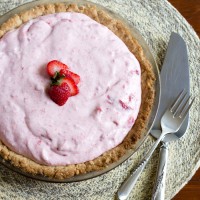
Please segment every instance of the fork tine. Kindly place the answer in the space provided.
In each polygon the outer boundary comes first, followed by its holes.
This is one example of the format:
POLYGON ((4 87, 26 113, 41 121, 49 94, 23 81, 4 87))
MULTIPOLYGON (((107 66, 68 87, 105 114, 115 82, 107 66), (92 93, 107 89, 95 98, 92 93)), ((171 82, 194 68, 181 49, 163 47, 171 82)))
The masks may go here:
MULTIPOLYGON (((182 107, 182 111, 184 107, 182 105, 186 98, 187 93, 185 94, 184 95, 182 98, 183 99, 180 99, 179 103, 175 110, 171 112, 175 113, 172 115, 175 116, 176 116, 178 112, 179 114, 182 107)), ((185 107, 185 104, 184 105, 185 107)))
MULTIPOLYGON (((186 109, 186 111, 185 109, 185 108, 184 108, 180 115, 179 116, 179 117, 184 119, 188 113, 195 99, 194 97, 191 102, 187 108, 186 109), (185 112, 183 114, 184 109, 185 110, 185 112)), ((189 99, 188 100, 189 102, 189 99)), ((187 102, 186 101, 186 103, 187 103, 187 102)))
POLYGON ((170 111, 173 112, 174 112, 174 110, 178 103, 182 97, 184 90, 181 91, 183 92, 180 92, 176 99, 170 107, 170 111))
POLYGON ((189 96, 186 101, 182 107, 182 111, 180 112, 179 113, 179 117, 181 117, 182 116, 189 105, 189 101, 191 96, 189 96))

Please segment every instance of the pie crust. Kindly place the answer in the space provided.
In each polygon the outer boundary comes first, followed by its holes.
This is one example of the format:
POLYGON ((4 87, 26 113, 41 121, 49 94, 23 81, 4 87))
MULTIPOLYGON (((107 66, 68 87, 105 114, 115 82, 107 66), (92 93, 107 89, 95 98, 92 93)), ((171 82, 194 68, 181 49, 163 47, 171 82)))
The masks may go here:
POLYGON ((126 26, 121 21, 112 18, 109 14, 104 11, 99 9, 94 6, 89 4, 82 6, 74 4, 68 4, 61 3, 57 4, 52 4, 40 5, 26 11, 13 16, 0 27, 0 38, 7 32, 16 28, 30 20, 40 16, 50 14, 62 12, 77 12, 85 14, 100 23, 108 27, 113 32, 126 44, 129 49, 136 57, 140 63, 142 75, 142 100, 139 115, 133 127, 120 145, 106 152, 97 158, 93 160, 83 163, 64 166, 49 166, 41 165, 21 155, 17 154, 9 149, 0 141, 0 155, 6 160, 11 162, 11 164, 25 172, 34 175, 40 175, 55 179, 61 180, 82 174, 104 169, 109 165, 117 161, 129 150, 134 148, 136 143, 145 131, 153 105, 155 97, 155 76, 151 65, 144 55, 143 50, 126 26))

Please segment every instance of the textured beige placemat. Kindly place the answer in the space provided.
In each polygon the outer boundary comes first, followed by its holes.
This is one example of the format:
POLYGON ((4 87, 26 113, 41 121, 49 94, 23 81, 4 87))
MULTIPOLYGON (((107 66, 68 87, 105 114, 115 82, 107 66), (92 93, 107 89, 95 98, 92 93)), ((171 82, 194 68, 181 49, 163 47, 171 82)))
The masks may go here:
MULTIPOLYGON (((104 6, 120 14, 138 29, 151 48, 159 67, 161 67, 165 53, 168 40, 171 32, 174 31, 180 34, 185 40, 188 46, 190 68, 191 86, 191 93, 196 96, 196 100, 191 112, 191 124, 187 133, 180 141, 171 143, 169 147, 169 155, 168 170, 166 184, 166 199, 170 199, 183 187, 196 171, 200 165, 200 80, 199 76, 200 72, 200 41, 191 27, 179 13, 165 0, 91 0, 104 6)), ((136 166, 150 146, 154 141, 150 136, 142 146, 138 152, 123 164, 110 172, 94 179, 76 183, 65 184, 47 183, 29 179, 15 173, 0 165, 0 199, 45 199, 92 200, 109 200, 113 199, 118 188, 128 174, 130 170, 136 166)), ((133 191, 129 199, 144 200, 148 200, 151 196, 153 182, 155 178, 156 166, 158 159, 158 150, 153 156, 133 191)), ((30 1, 26 0, 0 0, 0 14, 2 14, 18 5, 30 1)))

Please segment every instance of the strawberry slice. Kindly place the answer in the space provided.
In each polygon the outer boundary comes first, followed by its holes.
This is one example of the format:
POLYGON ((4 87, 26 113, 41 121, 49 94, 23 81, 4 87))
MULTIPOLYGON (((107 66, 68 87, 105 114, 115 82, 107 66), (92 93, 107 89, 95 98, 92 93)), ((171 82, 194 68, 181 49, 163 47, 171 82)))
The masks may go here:
POLYGON ((68 66, 64 64, 59 61, 55 60, 53 60, 47 64, 47 73, 50 75, 51 79, 51 86, 48 92, 50 97, 54 102, 60 106, 64 105, 68 99, 69 97, 77 95, 79 92, 77 85, 80 81, 80 76, 70 71, 69 70, 68 66))
POLYGON ((50 97, 54 102, 60 106, 63 106, 66 102, 70 96, 71 95, 70 93, 70 89, 68 85, 66 84, 68 83, 63 83, 60 85, 52 85, 49 90, 48 92, 50 97))
POLYGON ((61 80, 61 84, 66 83, 67 83, 68 87, 69 85, 70 91, 70 95, 73 96, 77 95, 79 92, 79 90, 74 80, 70 77, 65 77, 61 80))
POLYGON ((47 64, 47 73, 51 76, 49 77, 53 77, 56 73, 56 72, 60 72, 61 70, 65 70, 69 69, 68 66, 59 61, 55 60, 52 61, 47 64))
POLYGON ((80 76, 79 75, 72 72, 67 69, 61 69, 60 71, 60 75, 63 76, 67 77, 71 77, 74 81, 76 85, 80 82, 80 76))

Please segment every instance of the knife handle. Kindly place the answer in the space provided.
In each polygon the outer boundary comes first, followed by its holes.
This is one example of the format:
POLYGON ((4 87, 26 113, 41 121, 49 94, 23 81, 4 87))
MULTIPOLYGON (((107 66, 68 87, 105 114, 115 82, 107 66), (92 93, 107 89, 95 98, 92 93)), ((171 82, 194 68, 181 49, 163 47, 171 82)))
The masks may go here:
POLYGON ((168 148, 167 143, 162 143, 161 147, 160 148, 159 160, 159 164, 157 172, 156 180, 153 191, 152 200, 164 200, 165 192, 165 185, 167 164, 168 152, 168 148))
POLYGON ((142 161, 134 171, 132 171, 125 181, 121 186, 118 191, 117 194, 118 199, 122 200, 126 200, 131 192, 143 170, 150 159, 154 151, 158 145, 167 133, 163 132, 162 133, 158 139, 156 141, 151 148, 147 153, 142 161))

